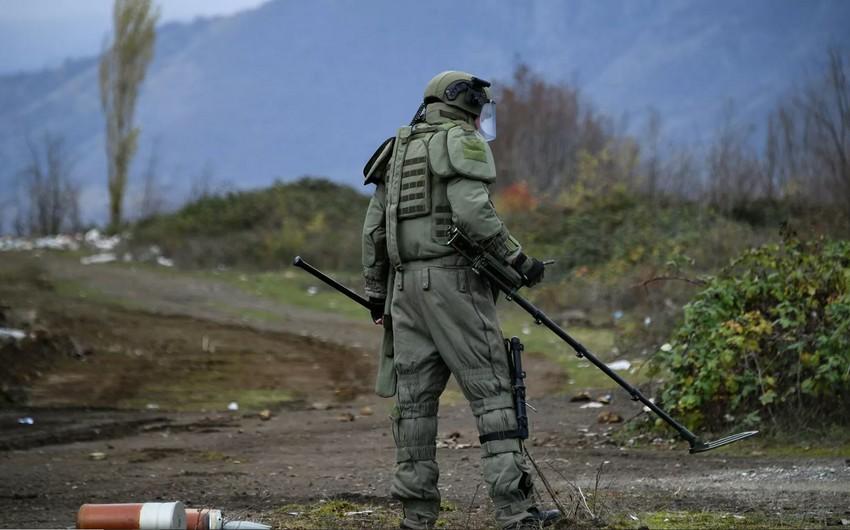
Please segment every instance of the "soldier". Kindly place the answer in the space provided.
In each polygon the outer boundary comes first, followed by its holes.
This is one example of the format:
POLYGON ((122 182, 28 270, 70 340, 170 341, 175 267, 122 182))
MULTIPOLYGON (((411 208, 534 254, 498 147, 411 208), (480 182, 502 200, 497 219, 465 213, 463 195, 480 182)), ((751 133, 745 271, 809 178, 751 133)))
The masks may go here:
POLYGON ((517 426, 506 354, 495 307, 494 290, 448 244, 448 228, 453 224, 522 273, 529 287, 544 278, 544 263, 525 255, 499 218, 490 199, 489 186, 496 178, 494 159, 487 142, 495 137, 495 106, 490 93, 490 83, 463 72, 449 71, 434 76, 425 89, 424 100, 411 123, 381 145, 364 168, 365 182, 377 184, 366 214, 363 232, 363 260, 365 284, 375 322, 384 325, 385 333, 376 391, 387 398, 396 394, 392 430, 397 449, 391 494, 402 502, 404 517, 401 528, 431 528, 438 517, 440 501, 436 447, 438 400, 453 373, 472 409, 480 436, 484 477, 496 509, 496 518, 504 528, 533 527, 552 522, 557 516, 557 511, 541 511, 533 504, 531 471, 516 435, 517 426))

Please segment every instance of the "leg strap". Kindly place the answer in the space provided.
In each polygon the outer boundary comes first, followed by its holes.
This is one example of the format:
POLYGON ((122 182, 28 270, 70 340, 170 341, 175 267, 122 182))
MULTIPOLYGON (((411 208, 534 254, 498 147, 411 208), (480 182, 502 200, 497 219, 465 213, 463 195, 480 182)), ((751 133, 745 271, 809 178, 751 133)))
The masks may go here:
POLYGON ((517 430, 511 430, 509 431, 502 431, 489 433, 479 436, 479 441, 482 445, 487 442, 510 439, 524 439, 528 437, 524 435, 517 430))

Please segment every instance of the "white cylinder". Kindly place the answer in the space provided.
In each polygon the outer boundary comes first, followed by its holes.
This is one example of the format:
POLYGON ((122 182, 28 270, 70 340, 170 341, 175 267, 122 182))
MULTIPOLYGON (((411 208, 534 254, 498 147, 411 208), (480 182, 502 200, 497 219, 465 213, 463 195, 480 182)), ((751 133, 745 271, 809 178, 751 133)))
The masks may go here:
POLYGON ((166 503, 144 503, 141 509, 139 517, 139 530, 186 530, 186 516, 185 507, 181 501, 166 503))

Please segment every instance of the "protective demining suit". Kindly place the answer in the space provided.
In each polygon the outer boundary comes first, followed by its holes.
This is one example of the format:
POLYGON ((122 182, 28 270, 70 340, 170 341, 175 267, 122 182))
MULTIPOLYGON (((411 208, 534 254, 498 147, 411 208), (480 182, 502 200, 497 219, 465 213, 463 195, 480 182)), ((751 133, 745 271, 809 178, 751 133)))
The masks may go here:
MULTIPOLYGON (((438 401, 451 373, 455 376, 476 418, 479 435, 516 431, 508 364, 491 287, 448 245, 447 229, 453 224, 508 262, 520 255, 520 246, 510 235, 490 202, 489 187, 496 177, 493 154, 475 125, 481 106, 457 88, 478 79, 460 72, 443 72, 429 83, 423 104, 411 126, 403 127, 380 147, 365 168, 366 181, 377 185, 367 211, 363 233, 363 261, 367 295, 376 303, 383 303, 385 335, 376 390, 383 397, 396 396, 392 429, 397 449, 391 494, 402 502, 404 513, 403 528, 428 528, 437 520, 440 503, 436 449, 438 401)), ((528 517, 533 506, 531 470, 516 438, 504 438, 482 443, 483 473, 501 525, 509 526, 528 517)), ((489 99, 489 90, 477 87, 489 99)))

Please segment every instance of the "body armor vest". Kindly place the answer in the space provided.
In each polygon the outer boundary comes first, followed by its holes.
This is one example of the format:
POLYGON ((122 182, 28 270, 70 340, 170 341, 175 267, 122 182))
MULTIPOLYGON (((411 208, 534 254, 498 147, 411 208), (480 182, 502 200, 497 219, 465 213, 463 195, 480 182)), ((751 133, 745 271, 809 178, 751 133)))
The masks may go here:
POLYGON ((452 223, 452 211, 447 195, 448 180, 434 172, 432 158, 445 158, 445 140, 432 142, 435 135, 444 135, 451 129, 460 125, 453 121, 436 125, 422 123, 412 127, 402 127, 397 134, 387 180, 387 240, 391 264, 396 267, 407 261, 435 258, 451 254, 455 251, 447 246, 449 227, 452 223))

